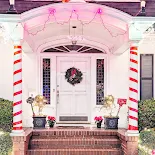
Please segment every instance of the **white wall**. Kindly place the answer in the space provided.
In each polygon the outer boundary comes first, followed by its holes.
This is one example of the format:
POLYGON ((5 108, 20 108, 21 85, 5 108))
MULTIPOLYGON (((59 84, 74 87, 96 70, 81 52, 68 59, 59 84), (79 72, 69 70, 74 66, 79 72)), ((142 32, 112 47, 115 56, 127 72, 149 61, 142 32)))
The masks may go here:
MULTIPOLYGON (((115 99, 115 103, 116 109, 115 107, 112 114, 115 116, 117 113, 117 112, 119 105, 117 104, 117 100, 118 98, 122 98, 127 99, 128 97, 128 76, 129 58, 129 51, 127 51, 122 54, 123 55, 118 56, 114 55, 110 55, 108 58, 107 66, 108 68, 107 74, 108 81, 107 88, 107 95, 113 95, 115 99)), ((128 123, 127 120, 128 102, 127 105, 123 105, 120 111, 119 116, 119 122, 118 126, 121 127, 127 128, 128 123)), ((103 116, 108 114, 110 112, 105 109, 100 110, 100 106, 95 106, 93 110, 92 121, 93 125, 94 124, 94 120, 93 120, 95 116, 103 116)))
POLYGON ((6 43, 0 42, 0 97, 3 98, 7 99, 12 101, 13 99, 13 75, 12 77, 13 73, 13 47, 11 42, 4 44, 6 43))
POLYGON ((36 53, 24 53, 23 51, 23 117, 24 117, 23 121, 23 125, 26 126, 32 126, 32 111, 30 106, 27 102, 26 104, 26 100, 29 96, 29 92, 37 92, 37 81, 38 83, 37 78, 38 80, 37 75, 37 70, 38 72, 37 65, 37 58, 36 53))
MULTIPOLYGON (((129 87, 128 89, 129 75, 129 50, 125 52, 122 55, 118 56, 110 56, 109 69, 109 94, 113 94, 116 99, 115 104, 117 104, 117 108, 118 110, 117 98, 121 98, 128 99, 128 93, 129 87)), ((128 107, 127 105, 123 105, 120 111, 119 127, 127 127, 127 115, 128 107)))

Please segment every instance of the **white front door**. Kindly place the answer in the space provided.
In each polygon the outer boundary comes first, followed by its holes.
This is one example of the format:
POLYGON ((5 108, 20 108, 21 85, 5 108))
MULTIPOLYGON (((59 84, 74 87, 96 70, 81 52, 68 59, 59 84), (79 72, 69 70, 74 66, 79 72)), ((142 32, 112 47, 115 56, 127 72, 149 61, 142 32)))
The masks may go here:
POLYGON ((90 97, 90 58, 86 57, 87 58, 73 57, 57 57, 57 120, 59 120, 59 122, 89 122, 90 106, 91 108, 90 97), (74 86, 67 82, 65 78, 65 74, 67 70, 72 67, 74 67, 78 69, 82 72, 83 76, 83 80, 79 84, 75 84, 75 86, 74 86))

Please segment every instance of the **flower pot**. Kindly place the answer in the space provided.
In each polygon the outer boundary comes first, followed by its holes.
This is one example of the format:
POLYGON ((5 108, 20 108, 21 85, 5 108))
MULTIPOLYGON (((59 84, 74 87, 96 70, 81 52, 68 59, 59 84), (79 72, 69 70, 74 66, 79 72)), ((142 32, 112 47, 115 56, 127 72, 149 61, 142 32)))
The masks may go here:
POLYGON ((54 127, 54 123, 52 123, 48 125, 50 126, 48 127, 53 128, 54 127))
POLYGON ((114 117, 109 118, 111 117, 105 117, 104 120, 104 125, 105 129, 118 129, 118 120, 119 118, 118 117, 114 118, 116 117, 112 118, 114 117))
POLYGON ((100 122, 97 122, 97 128, 101 128, 102 121, 98 121, 100 122))
POLYGON ((46 116, 34 116, 33 119, 33 128, 45 128, 46 120, 46 116))

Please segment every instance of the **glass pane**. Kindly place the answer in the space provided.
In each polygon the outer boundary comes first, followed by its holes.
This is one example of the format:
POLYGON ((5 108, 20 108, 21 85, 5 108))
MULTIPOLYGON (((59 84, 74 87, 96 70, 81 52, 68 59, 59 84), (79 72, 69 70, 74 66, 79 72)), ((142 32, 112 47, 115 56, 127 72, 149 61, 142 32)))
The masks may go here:
POLYGON ((50 70, 50 59, 43 59, 43 96, 45 96, 47 98, 48 102, 49 105, 50 103, 50 73, 51 75, 50 70))
POLYGON ((148 78, 152 77, 152 66, 153 68, 152 63, 152 55, 142 55, 141 58, 141 77, 144 78, 148 78))
POLYGON ((153 98, 152 86, 153 86, 152 80, 142 80, 141 83, 141 100, 149 99, 153 98))
POLYGON ((104 96, 104 59, 97 59, 96 69, 97 73, 96 78, 97 83, 96 84, 96 104, 98 105, 102 105, 102 101, 104 96))

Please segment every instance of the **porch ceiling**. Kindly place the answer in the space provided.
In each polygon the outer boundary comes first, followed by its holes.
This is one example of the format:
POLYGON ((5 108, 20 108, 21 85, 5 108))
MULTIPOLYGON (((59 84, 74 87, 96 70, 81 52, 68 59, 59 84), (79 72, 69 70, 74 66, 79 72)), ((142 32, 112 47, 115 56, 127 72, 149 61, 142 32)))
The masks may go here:
MULTIPOLYGON (((61 4, 55 4, 35 9, 22 14, 21 18, 22 18, 24 25, 26 29, 25 34, 25 39, 28 44, 31 45, 33 51, 35 51, 43 44, 48 44, 47 47, 52 47, 57 46, 63 44, 71 44, 71 40, 67 37, 71 35, 74 36, 82 36, 83 41, 78 40, 77 44, 89 45, 89 44, 107 52, 114 53, 116 50, 121 49, 121 46, 129 42, 128 35, 128 25, 131 20, 130 16, 120 11, 104 6, 93 4, 72 3, 68 3, 64 4, 60 3, 61 4), (74 30, 73 26, 77 26, 74 30), (95 12, 99 11, 99 13, 95 12)), ((43 47, 46 49, 48 48, 43 47)))

